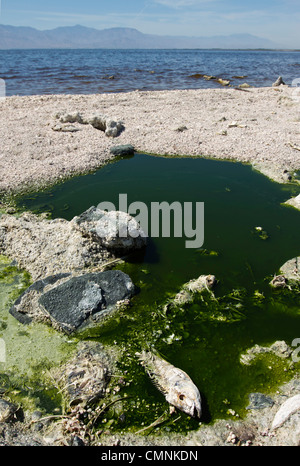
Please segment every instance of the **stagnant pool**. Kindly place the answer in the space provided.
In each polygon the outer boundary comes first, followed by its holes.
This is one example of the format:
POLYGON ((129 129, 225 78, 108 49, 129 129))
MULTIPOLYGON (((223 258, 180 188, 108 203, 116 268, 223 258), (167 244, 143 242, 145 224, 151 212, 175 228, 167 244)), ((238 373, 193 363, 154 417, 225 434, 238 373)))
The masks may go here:
MULTIPOLYGON (((19 199, 23 208, 41 212, 50 211, 53 218, 62 217, 68 220, 103 201, 111 201, 118 207, 120 194, 127 194, 128 203, 139 201, 149 206, 154 202, 204 202, 204 244, 199 248, 185 248, 186 238, 151 238, 144 253, 131 256, 120 268, 130 275, 141 291, 133 300, 132 307, 105 325, 84 335, 85 339, 94 339, 121 348, 124 356, 118 367, 128 383, 121 390, 129 396, 124 416, 116 409, 108 414, 110 429, 124 430, 149 424, 169 408, 164 398, 151 383, 134 356, 135 352, 153 346, 169 361, 187 372, 199 388, 203 398, 204 410, 203 422, 236 415, 243 416, 249 403, 248 394, 252 392, 266 392, 292 375, 294 369, 291 361, 257 358, 249 367, 240 363, 240 354, 256 344, 267 346, 279 339, 290 343, 300 336, 300 294, 270 288, 269 282, 284 262, 300 254, 300 212, 281 203, 300 192, 297 186, 283 186, 271 181, 248 166, 238 163, 197 158, 173 158, 136 154, 135 156, 110 163, 94 173, 73 178, 46 191, 19 199), (182 284, 202 274, 214 274, 218 281, 213 295, 201 296, 181 311, 165 313, 164 302, 178 292, 182 284)), ((176 422, 167 422, 164 428, 171 430, 185 430, 197 427, 199 423, 182 414, 176 422)))

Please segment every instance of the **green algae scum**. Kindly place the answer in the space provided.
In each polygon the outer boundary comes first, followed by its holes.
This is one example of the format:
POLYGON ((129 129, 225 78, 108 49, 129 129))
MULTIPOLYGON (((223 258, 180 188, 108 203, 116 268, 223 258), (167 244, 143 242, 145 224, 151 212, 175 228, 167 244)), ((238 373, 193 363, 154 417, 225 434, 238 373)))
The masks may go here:
MULTIPOLYGON (((115 403, 100 422, 100 426, 122 432, 129 430, 149 432, 146 427, 159 420, 159 432, 185 431, 199 427, 199 422, 181 413, 171 417, 167 403, 138 363, 135 352, 154 347, 169 362, 187 372, 199 389, 203 400, 203 423, 209 423, 221 418, 235 419, 245 415, 249 403, 248 394, 254 392, 269 393, 296 374, 300 364, 291 358, 283 359, 268 353, 260 355, 249 365, 241 364, 240 356, 255 345, 269 346, 277 340, 284 340, 289 345, 300 336, 300 289, 273 289, 269 282, 287 260, 300 255, 300 211, 282 204, 289 198, 299 193, 299 186, 290 184, 282 186, 254 171, 250 166, 232 162, 183 157, 173 158, 137 154, 131 158, 118 160, 93 173, 71 179, 48 190, 18 200, 20 208, 37 212, 50 212, 53 219, 60 217, 69 220, 101 202, 109 201, 118 206, 119 194, 127 193, 128 203, 139 201, 149 206, 153 202, 203 202, 205 207, 204 245, 192 250, 185 247, 185 238, 151 238, 145 251, 128 257, 125 262, 117 267, 129 274, 139 291, 131 306, 103 325, 80 335, 80 339, 97 340, 104 344, 116 347, 123 352, 114 379, 112 390, 122 398, 122 404, 115 403), (200 276, 214 274, 218 282, 212 293, 207 291, 196 296, 193 301, 180 307, 169 308, 165 306, 185 283, 200 276)), ((68 354, 76 341, 71 341, 49 329, 35 331, 33 327, 23 329, 31 343, 38 332, 40 345, 51 348, 51 356, 47 362, 47 350, 33 352, 34 364, 56 364, 68 354)), ((16 289, 12 284, 8 285, 1 274, 0 290, 1 302, 0 338, 6 339, 7 325, 8 293, 16 289)), ((15 355, 13 366, 17 373, 24 357, 20 348, 20 355, 15 355)), ((21 325, 10 323, 16 327, 14 337, 17 343, 21 325)))

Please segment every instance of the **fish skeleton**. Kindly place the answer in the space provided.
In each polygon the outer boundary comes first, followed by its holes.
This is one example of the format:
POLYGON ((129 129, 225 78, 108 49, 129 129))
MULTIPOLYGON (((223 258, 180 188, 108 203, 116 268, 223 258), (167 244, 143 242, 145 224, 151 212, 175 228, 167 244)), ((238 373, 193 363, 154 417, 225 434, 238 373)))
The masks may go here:
POLYGON ((149 351, 142 351, 142 353, 136 353, 141 363, 145 368, 152 381, 165 397, 166 401, 170 404, 184 412, 192 417, 196 417, 200 418, 202 413, 201 400, 201 396, 198 389, 191 379, 185 372, 169 363, 154 353, 149 351))

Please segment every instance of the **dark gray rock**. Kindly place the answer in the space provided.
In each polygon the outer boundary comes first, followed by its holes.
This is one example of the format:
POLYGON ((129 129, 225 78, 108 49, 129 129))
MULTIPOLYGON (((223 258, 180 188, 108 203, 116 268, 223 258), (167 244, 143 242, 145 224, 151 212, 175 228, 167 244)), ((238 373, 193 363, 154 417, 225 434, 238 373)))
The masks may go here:
POLYGON ((115 156, 119 156, 121 157, 134 155, 135 151, 134 147, 132 145, 128 144, 126 145, 120 145, 111 147, 110 152, 115 156))
POLYGON ((91 273, 71 278, 67 273, 65 277, 60 275, 41 280, 29 287, 10 309, 10 313, 22 323, 27 324, 33 321, 48 321, 56 328, 69 334, 88 325, 97 323, 113 313, 121 303, 126 303, 135 293, 135 287, 129 276, 119 270, 91 273))
MULTIPOLYGON (((14 303, 11 307, 9 311, 12 316, 16 318, 19 322, 26 325, 31 323, 34 319, 30 312, 26 312, 24 308, 23 302, 25 298, 32 294, 41 295, 44 291, 47 286, 55 285, 59 281, 66 278, 71 277, 71 274, 67 273, 60 273, 62 274, 57 274, 37 281, 24 291, 14 303)), ((34 307, 34 303, 32 303, 32 307, 34 307)))
POLYGON ((261 393, 250 393, 249 395, 249 399, 250 403, 247 409, 262 409, 273 406, 274 402, 272 398, 268 396, 261 393))

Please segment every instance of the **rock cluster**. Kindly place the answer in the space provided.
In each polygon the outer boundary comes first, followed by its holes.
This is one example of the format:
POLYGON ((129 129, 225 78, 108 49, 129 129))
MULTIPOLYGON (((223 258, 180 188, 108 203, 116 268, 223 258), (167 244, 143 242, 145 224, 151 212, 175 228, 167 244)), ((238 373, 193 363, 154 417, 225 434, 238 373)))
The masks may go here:
POLYGON ((54 125, 52 129, 56 131, 74 132, 79 130, 78 128, 67 125, 76 123, 88 125, 86 124, 91 124, 94 128, 103 131, 106 135, 106 136, 115 138, 124 130, 124 126, 123 122, 111 118, 105 115, 99 113, 89 116, 82 116, 78 111, 73 113, 69 113, 63 114, 59 113, 55 115, 55 118, 58 119, 59 123, 54 125))
POLYGON ((17 261, 19 267, 27 270, 35 281, 42 278, 62 273, 79 273, 86 270, 103 265, 110 259, 114 259, 118 253, 125 254, 135 249, 139 249, 146 246, 147 238, 134 218, 123 212, 108 212, 92 207, 78 217, 74 217, 71 221, 60 219, 49 220, 45 217, 26 212, 18 218, 12 215, 3 215, 0 219, 0 253, 17 261))

